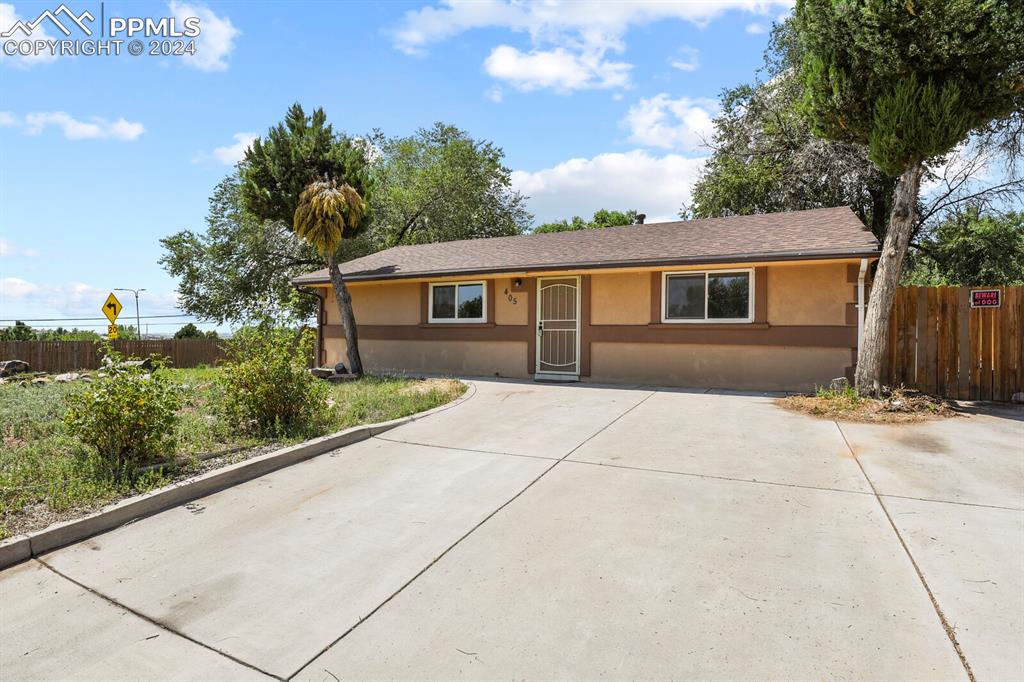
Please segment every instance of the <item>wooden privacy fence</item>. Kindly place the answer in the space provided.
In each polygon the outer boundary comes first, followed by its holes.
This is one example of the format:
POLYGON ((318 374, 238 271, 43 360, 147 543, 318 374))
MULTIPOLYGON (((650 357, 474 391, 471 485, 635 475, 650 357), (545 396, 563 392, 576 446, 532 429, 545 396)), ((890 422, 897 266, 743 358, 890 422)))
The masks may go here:
MULTIPOLYGON (((21 360, 29 363, 33 371, 64 372, 81 369, 97 369, 101 366, 102 346, 92 341, 0 341, 0 360, 21 360)), ((206 339, 164 339, 160 340, 120 340, 112 342, 113 348, 125 356, 144 358, 152 354, 169 357, 171 367, 192 368, 202 364, 212 365, 224 357, 220 340, 206 339)))
POLYGON ((897 290, 890 319, 888 353, 883 364, 883 383, 895 386, 901 385, 928 393, 956 399, 1009 401, 1013 394, 1024 390, 1024 287, 984 287, 1002 290, 1001 306, 997 308, 970 308, 970 287, 904 287, 897 290))

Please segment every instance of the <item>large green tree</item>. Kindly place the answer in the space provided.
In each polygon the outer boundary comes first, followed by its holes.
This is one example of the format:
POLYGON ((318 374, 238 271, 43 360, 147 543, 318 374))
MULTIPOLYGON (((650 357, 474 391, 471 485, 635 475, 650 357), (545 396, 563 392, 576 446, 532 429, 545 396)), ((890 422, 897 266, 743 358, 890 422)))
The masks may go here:
POLYGON ((574 216, 569 220, 554 221, 541 224, 533 229, 533 233, 541 233, 562 232, 629 225, 634 224, 638 217, 637 211, 633 209, 623 211, 600 209, 595 212, 590 220, 586 220, 578 216, 574 216))
POLYGON ((376 130, 369 139, 374 159, 371 170, 374 186, 374 212, 371 239, 381 248, 399 244, 424 243, 522 234, 533 218, 525 208, 525 197, 511 188, 511 172, 503 163, 503 150, 489 141, 473 139, 468 133, 453 126, 438 122, 407 137, 388 137, 376 130))
POLYGON ((868 146, 869 158, 886 174, 898 177, 882 251, 872 289, 855 377, 860 390, 878 392, 891 305, 917 218, 921 182, 928 161, 949 153, 972 133, 1024 109, 1024 14, 1017 2, 963 0, 798 0, 795 17, 804 87, 803 109, 814 133, 822 138, 868 146))
POLYGON ((338 264, 339 250, 343 240, 363 230, 368 222, 368 198, 371 183, 368 172, 365 143, 334 131, 321 108, 307 116, 300 104, 293 104, 282 122, 270 129, 265 137, 254 140, 240 165, 240 199, 244 211, 262 221, 290 225, 297 236, 313 247, 327 266, 346 339, 349 370, 357 376, 363 373, 358 347, 358 334, 350 295, 338 264))
MULTIPOLYGON (((440 123, 407 137, 388 138, 378 131, 360 143, 367 151, 372 188, 372 211, 367 228, 341 243, 337 259, 342 262, 397 244, 453 240, 523 233, 533 219, 523 206, 525 198, 510 189, 510 171, 502 163, 502 151, 490 142, 473 139, 465 132, 440 123)), ((239 321, 260 317, 270 310, 305 319, 316 309, 316 297, 297 293, 290 282, 296 276, 322 266, 323 260, 312 246, 294 237, 291 221, 258 219, 244 210, 241 198, 241 180, 237 171, 220 182, 211 196, 206 231, 184 230, 161 240, 165 252, 160 261, 166 270, 178 279, 178 292, 183 309, 205 319, 239 321)))
POLYGON ((929 285, 979 286, 1024 284, 1024 213, 1011 211, 1004 214, 983 213, 981 207, 970 206, 963 210, 952 212, 932 231, 921 239, 918 250, 911 253, 908 272, 904 274, 903 281, 908 284, 929 285))
POLYGON ((710 144, 712 153, 693 189, 691 202, 681 213, 687 217, 702 218, 775 212, 847 205, 868 225, 879 239, 883 239, 895 179, 882 172, 867 158, 867 147, 856 143, 820 139, 812 134, 809 122, 798 110, 805 90, 797 68, 800 54, 792 19, 775 24, 758 81, 726 89, 720 99, 720 111, 714 120, 715 130, 710 144))
MULTIPOLYGON (((313 247, 295 238, 290 223, 260 220, 244 211, 241 202, 241 179, 236 172, 219 182, 210 198, 206 231, 183 230, 160 240, 164 251, 159 263, 177 280, 177 291, 181 307, 191 314, 204 319, 239 322, 262 317, 269 312, 304 319, 312 315, 317 305, 316 296, 298 294, 291 283, 294 277, 322 266, 323 261, 313 247)), ((345 241, 342 247, 350 258, 370 252, 367 245, 345 241)))

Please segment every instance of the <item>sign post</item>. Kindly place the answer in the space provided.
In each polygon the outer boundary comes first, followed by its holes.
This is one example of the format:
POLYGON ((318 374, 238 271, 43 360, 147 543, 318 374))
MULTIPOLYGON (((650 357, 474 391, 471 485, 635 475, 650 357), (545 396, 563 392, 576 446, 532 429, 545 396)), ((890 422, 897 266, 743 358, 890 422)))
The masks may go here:
POLYGON ((108 340, 115 340, 119 337, 116 320, 123 307, 112 291, 108 296, 102 307, 102 311, 109 321, 108 330, 108 340))

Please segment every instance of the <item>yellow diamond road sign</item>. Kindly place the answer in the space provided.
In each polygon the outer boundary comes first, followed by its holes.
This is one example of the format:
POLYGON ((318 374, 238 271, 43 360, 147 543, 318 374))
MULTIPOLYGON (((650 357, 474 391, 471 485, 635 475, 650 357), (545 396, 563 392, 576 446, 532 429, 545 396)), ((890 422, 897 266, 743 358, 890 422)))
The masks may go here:
POLYGON ((123 307, 119 300, 115 296, 111 291, 104 303, 102 309, 104 314, 112 324, 115 322, 123 307))

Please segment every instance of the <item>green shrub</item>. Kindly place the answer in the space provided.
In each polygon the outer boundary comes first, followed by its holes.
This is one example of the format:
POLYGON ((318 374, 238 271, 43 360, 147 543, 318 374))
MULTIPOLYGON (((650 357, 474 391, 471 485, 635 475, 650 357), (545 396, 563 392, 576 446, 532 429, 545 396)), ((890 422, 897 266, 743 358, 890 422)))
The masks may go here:
POLYGON ((843 408, 850 409, 854 409, 859 406, 863 399, 858 392, 856 388, 848 383, 844 383, 839 387, 816 387, 815 397, 828 400, 843 408))
POLYGON ((175 428, 180 401, 180 388, 168 379, 162 363, 156 360, 151 371, 139 366, 124 364, 124 358, 111 350, 108 355, 113 363, 105 370, 106 374, 85 390, 68 394, 65 400, 64 424, 70 434, 94 449, 115 480, 135 480, 140 466, 163 458, 175 450, 175 428))
POLYGON ((292 329, 267 326, 242 329, 226 345, 227 358, 219 379, 224 389, 224 410, 228 419, 239 428, 266 437, 319 435, 325 431, 330 421, 331 412, 328 402, 329 390, 327 384, 312 376, 307 367, 312 356, 315 335, 310 329, 298 334, 292 329))

